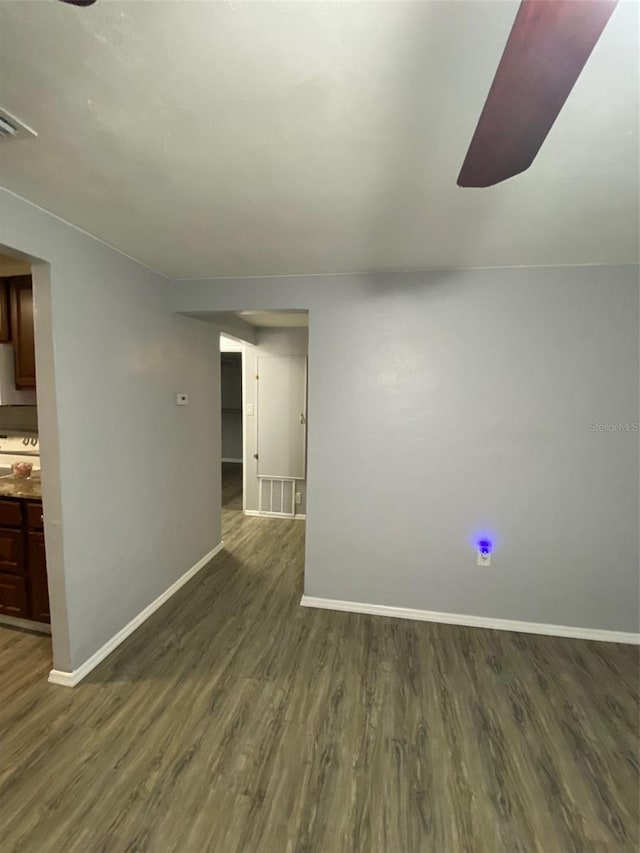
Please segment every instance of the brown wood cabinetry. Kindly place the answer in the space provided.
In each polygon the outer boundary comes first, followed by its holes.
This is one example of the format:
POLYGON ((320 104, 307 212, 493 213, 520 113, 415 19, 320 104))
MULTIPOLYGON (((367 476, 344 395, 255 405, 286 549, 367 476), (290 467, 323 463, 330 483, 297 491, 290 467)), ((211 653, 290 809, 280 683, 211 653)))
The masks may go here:
POLYGON ((33 530, 42 530, 44 526, 43 524, 42 503, 31 501, 26 503, 26 520, 28 529, 33 530))
POLYGON ((10 290, 10 278, 0 278, 0 343, 11 343, 10 312, 10 300, 9 296, 10 290))
POLYGON ((45 547, 42 517, 42 501, 7 498, 0 500, 0 614, 48 623, 50 619, 45 547))
POLYGON ((23 523, 22 516, 22 507, 20 501, 13 499, 0 499, 0 527, 21 527, 23 523))
POLYGON ((13 344, 15 359, 15 371, 16 389, 36 388, 35 344, 32 279, 30 275, 12 277, 10 281, 11 325, 11 339, 13 344))
POLYGON ((50 622, 49 602, 44 533, 31 531, 28 534, 29 597, 30 611, 30 618, 37 621, 50 622))
POLYGON ((6 573, 0 573, 0 612, 10 616, 24 618, 28 616, 28 606, 26 590, 26 583, 24 578, 19 576, 6 573))
POLYGON ((25 562, 23 558, 23 532, 19 529, 13 530, 0 528, 0 571, 7 572, 24 573, 25 567, 25 562))

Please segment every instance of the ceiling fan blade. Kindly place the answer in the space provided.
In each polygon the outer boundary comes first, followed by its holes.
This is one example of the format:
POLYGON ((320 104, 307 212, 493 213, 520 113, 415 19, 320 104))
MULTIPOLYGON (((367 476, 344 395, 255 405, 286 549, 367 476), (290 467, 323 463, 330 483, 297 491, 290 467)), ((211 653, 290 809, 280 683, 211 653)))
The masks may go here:
POLYGON ((68 4, 82 7, 86 7, 94 4, 97 0, 62 0, 60 1, 68 4))
POLYGON ((522 0, 509 37, 457 181, 460 187, 488 187, 524 171, 531 165, 590 55, 619 0, 522 0))

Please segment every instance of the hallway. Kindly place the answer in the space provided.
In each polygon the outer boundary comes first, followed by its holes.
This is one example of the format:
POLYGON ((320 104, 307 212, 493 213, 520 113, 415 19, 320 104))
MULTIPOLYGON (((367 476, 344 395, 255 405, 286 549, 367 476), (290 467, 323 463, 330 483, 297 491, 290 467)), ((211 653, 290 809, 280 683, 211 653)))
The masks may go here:
POLYGON ((222 508, 225 510, 242 510, 243 506, 243 464, 234 462, 221 462, 222 470, 221 469, 222 484, 222 508))

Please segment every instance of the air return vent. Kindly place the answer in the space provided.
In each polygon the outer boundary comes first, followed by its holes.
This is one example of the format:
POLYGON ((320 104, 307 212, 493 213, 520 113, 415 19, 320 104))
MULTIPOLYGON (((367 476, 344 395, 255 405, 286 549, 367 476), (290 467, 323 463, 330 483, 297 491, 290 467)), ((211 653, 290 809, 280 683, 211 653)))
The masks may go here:
POLYGON ((38 133, 22 122, 6 110, 0 107, 0 140, 8 140, 29 137, 36 137, 38 133))
POLYGON ((259 508, 261 513, 289 517, 295 515, 295 481, 288 479, 260 478, 260 503, 259 508))

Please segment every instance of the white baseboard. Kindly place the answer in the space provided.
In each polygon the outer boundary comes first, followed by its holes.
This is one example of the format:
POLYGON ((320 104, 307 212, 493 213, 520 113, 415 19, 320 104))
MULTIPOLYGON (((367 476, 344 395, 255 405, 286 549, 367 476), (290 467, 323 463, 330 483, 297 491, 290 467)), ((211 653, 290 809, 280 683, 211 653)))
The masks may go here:
POLYGON ((222 462, 233 463, 238 463, 242 464, 243 463, 243 459, 242 458, 238 458, 222 457, 221 460, 222 462))
POLYGON ((44 634, 51 635, 51 628, 49 624, 21 618, 4 615, 0 615, 0 626, 5 625, 7 626, 20 628, 44 634))
POLYGON ((247 510, 243 510, 244 514, 251 517, 274 518, 302 520, 306 520, 306 515, 304 514, 289 515, 280 513, 272 513, 264 511, 247 510))
POLYGON ((85 672, 78 678, 77 674, 80 670, 70 672, 52 669, 49 674, 48 679, 49 683, 61 686, 74 687, 89 671, 85 672))
POLYGON ((460 614, 422 610, 331 599, 302 595, 301 606, 414 620, 500 630, 628 644, 640 645, 640 634, 588 628, 548 624, 460 614))
POLYGON ((222 550, 225 542, 220 542, 216 547, 206 554, 193 566, 159 596, 145 608, 80 666, 72 671, 51 670, 48 681, 54 684, 72 687, 76 685, 114 650, 182 587, 190 580, 222 550))

